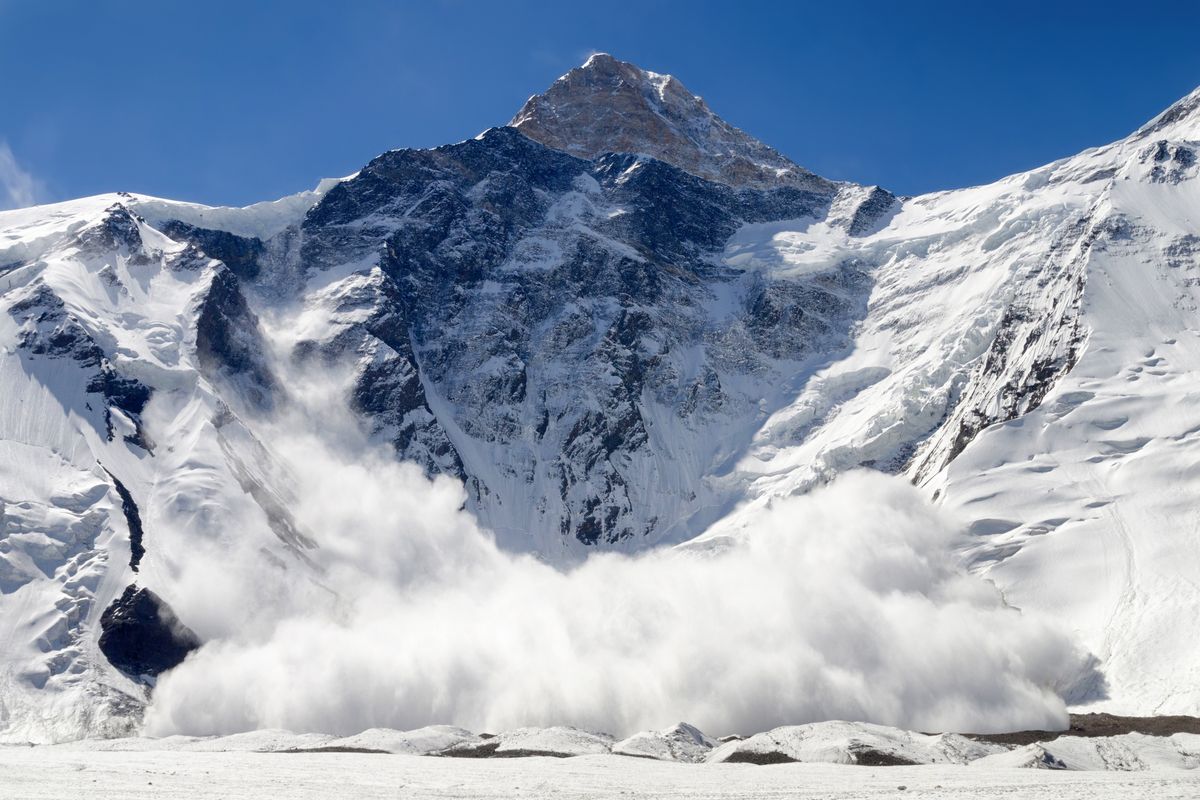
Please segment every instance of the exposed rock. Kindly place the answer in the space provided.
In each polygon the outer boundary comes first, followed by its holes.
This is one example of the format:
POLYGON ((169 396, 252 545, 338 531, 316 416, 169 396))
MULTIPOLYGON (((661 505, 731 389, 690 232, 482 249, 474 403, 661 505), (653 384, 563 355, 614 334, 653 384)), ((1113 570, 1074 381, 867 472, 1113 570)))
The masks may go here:
POLYGON ((200 305, 196 323, 196 352, 201 371, 211 380, 232 383, 240 389, 240 395, 257 408, 267 409, 273 406, 276 380, 267 364, 265 352, 266 345, 259 330, 257 318, 250 309, 241 291, 237 277, 225 267, 219 266, 214 273, 211 284, 200 305))
POLYGON ((352 402, 405 458, 466 480, 473 508, 489 526, 518 547, 577 554, 590 547, 629 548, 664 538, 682 538, 705 523, 693 515, 724 501, 706 497, 705 473, 722 453, 688 454, 712 448, 709 426, 738 415, 749 432, 761 397, 774 393, 776 361, 798 362, 847 335, 856 316, 864 312, 871 281, 853 262, 794 281, 729 269, 718 261, 725 240, 744 223, 825 215, 833 195, 790 186, 766 190, 739 189, 698 178, 662 161, 631 155, 608 155, 591 162, 554 151, 504 127, 470 141, 429 151, 393 151, 330 191, 304 220, 300 267, 307 276, 353 263, 369 265, 324 294, 333 318, 322 339, 303 342, 296 356, 336 362, 353 354, 359 366, 352 402), (657 466, 672 461, 688 464, 685 476, 666 476, 657 466), (661 436, 651 434, 651 419, 660 420, 661 436))
POLYGON ((509 124, 526 135, 550 147, 591 159, 606 153, 642 153, 674 165, 694 175, 740 187, 766 188, 787 185, 826 189, 831 185, 713 114, 701 98, 690 93, 676 78, 647 71, 600 52, 556 81, 545 93, 531 97, 509 124))
POLYGON ((100 650, 114 667, 134 679, 144 681, 151 679, 181 663, 188 654, 199 647, 201 643, 196 634, 180 622, 174 613, 159 596, 147 589, 131 585, 104 612, 101 618, 100 650))
POLYGON ((131 494, 124 484, 109 470, 105 467, 105 472, 109 475, 122 502, 122 508, 130 534, 130 560, 129 564, 133 572, 138 572, 140 562, 145 553, 144 534, 140 512, 131 494))
POLYGON ((243 237, 224 231, 201 228, 176 220, 170 220, 159 226, 162 232, 176 241, 188 242, 196 246, 207 257, 221 261, 241 280, 251 281, 259 276, 261 269, 259 261, 264 256, 265 246, 260 239, 243 237))

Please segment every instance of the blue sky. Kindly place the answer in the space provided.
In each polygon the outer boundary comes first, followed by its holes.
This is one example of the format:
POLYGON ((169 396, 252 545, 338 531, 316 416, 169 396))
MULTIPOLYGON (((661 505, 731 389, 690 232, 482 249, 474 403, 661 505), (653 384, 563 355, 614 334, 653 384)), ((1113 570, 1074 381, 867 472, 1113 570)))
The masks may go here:
POLYGON ((721 115, 816 172, 913 193, 980 183, 1121 137, 1200 83, 1200 3, 1192 2, 838 2, 503 2, 308 2, 0 0, 0 204, 124 190, 211 203, 242 204, 311 188, 320 177, 351 173, 383 149, 455 142, 507 121, 525 99, 597 49, 679 78, 721 115))

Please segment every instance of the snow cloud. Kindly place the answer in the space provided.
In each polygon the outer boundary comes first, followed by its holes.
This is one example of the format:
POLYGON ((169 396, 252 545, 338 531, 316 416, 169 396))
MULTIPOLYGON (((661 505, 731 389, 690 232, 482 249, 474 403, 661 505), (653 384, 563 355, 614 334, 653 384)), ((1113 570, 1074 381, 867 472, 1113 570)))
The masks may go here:
POLYGON ((502 550, 463 508, 464 488, 446 477, 428 481, 418 469, 370 447, 325 407, 293 419, 274 456, 293 476, 296 517, 320 546, 308 552, 314 567, 271 568, 256 546, 192 548, 173 581, 172 604, 209 643, 161 679, 146 717, 147 734, 217 734, 267 727, 349 734, 377 725, 405 729, 443 722, 491 732, 523 725, 570 724, 620 735, 686 720, 713 734, 751 733, 782 724, 831 719, 864 720, 930 731, 1064 727, 1067 713, 1060 697, 1079 677, 1086 659, 1056 626, 1007 607, 993 585, 962 573, 951 553, 956 527, 904 481, 874 473, 852 473, 807 496, 781 500, 755 516, 743 540, 717 547, 656 550, 632 557, 600 554, 568 570, 502 550))
POLYGON ((7 142, 0 140, 0 210, 26 207, 38 204, 43 193, 42 184, 19 164, 7 142))

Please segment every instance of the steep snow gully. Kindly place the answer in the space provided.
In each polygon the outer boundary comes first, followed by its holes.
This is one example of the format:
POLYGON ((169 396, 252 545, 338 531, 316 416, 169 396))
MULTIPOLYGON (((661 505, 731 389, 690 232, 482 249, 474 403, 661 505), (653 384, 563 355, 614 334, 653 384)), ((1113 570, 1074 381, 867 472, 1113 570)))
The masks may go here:
POLYGON ((817 176, 722 120, 678 81, 599 54, 527 102, 510 123, 453 146, 384 152, 355 174, 292 197, 236 210, 116 193, 0 214, 0 738, 34 742, 133 733, 147 717, 160 732, 219 733, 286 722, 328 731, 393 723, 586 724, 653 727, 693 712, 708 731, 735 724, 770 726, 848 715, 894 725, 1065 725, 1067 706, 1136 714, 1200 712, 1200 403, 1200 90, 1122 140, 989 185, 910 198, 817 176), (282 669, 318 694, 343 674, 357 674, 368 698, 400 667, 425 676, 405 685, 444 699, 425 711, 348 709, 349 717, 305 717, 285 703, 223 717, 216 664, 282 669), (318 673, 288 643, 332 640, 379 668, 318 673), (721 658, 705 627, 745 650, 725 667, 745 703, 736 709, 698 675, 721 658), (464 660, 508 649, 530 655, 511 668, 521 691, 475 672, 464 660), (886 655, 866 613, 878 609, 914 638, 886 655), (630 664, 655 675, 647 695, 619 703, 617 679, 630 664), (915 655, 955 639, 980 659, 923 664, 915 655), (493 645, 456 638, 453 620, 474 614, 491 626, 493 645), (834 609, 842 639, 795 603, 834 609), (359 644, 383 631, 398 636, 406 655, 359 644), (940 684, 959 705, 957 717, 920 693, 940 684), (511 604, 507 616, 479 612, 489 594, 511 604), (817 570, 836 571, 855 592, 839 594, 817 570), (197 718, 179 703, 183 690, 206 705, 197 718), (826 687, 826 705, 803 698, 803 685, 826 687), (526 702, 556 684, 567 687, 543 706, 526 702), (656 619, 673 620, 680 637, 655 632, 656 619), (653 664, 634 658, 660 640, 653 664))

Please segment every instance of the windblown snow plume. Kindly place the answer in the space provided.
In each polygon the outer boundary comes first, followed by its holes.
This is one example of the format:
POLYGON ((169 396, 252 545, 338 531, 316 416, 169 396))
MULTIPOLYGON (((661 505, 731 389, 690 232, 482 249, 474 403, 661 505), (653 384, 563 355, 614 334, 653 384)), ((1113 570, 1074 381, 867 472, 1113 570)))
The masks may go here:
POLYGON ((38 180, 20 165, 7 142, 0 140, 0 210, 32 206, 38 202, 43 188, 38 180))
POLYGON ((907 483, 876 474, 853 473, 808 496, 785 500, 758 514, 744 540, 716 548, 659 550, 635 556, 597 555, 567 572, 500 549, 464 510, 463 488, 451 479, 427 480, 418 468, 362 446, 332 448, 328 440, 351 441, 353 428, 326 411, 295 428, 326 433, 271 437, 296 484, 296 518, 319 545, 311 551, 316 577, 306 582, 287 569, 265 574, 260 560, 224 549, 188 554, 173 603, 209 643, 159 682, 146 719, 146 733, 227 733, 265 727, 350 734, 376 725, 406 729, 439 722, 492 731, 523 725, 570 724, 624 734, 685 717, 707 730, 753 732, 784 724, 836 718, 857 719, 927 730, 1054 728, 1065 724, 1063 669, 1082 663, 1069 640, 1052 627, 1006 606, 993 586, 959 571, 950 554, 953 528, 907 483))

